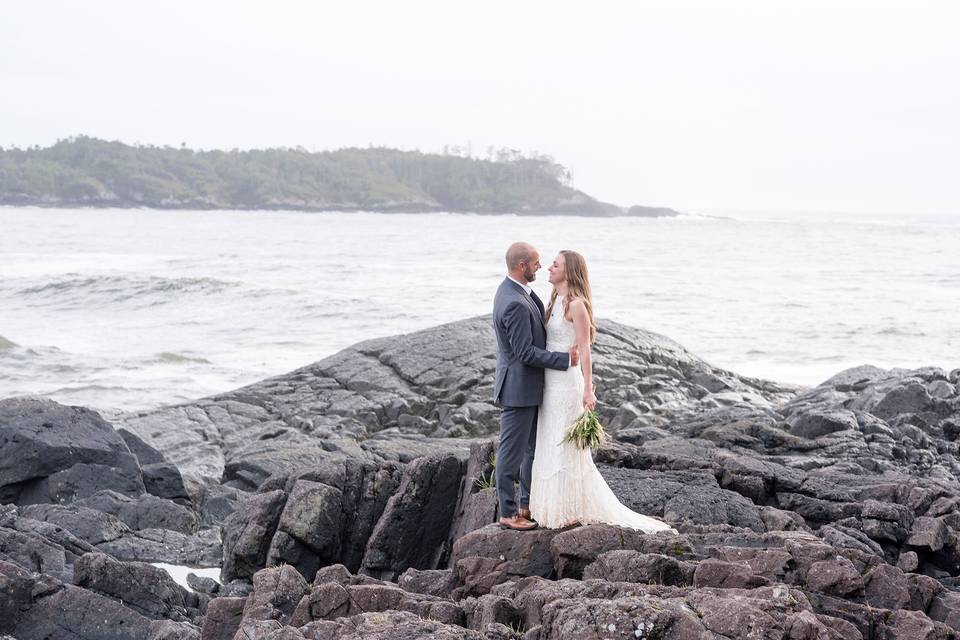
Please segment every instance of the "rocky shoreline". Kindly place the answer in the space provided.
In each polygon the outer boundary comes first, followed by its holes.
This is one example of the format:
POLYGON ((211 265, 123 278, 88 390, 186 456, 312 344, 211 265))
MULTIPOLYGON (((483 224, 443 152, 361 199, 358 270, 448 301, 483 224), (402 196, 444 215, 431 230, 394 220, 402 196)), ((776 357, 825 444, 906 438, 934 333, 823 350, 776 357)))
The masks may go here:
POLYGON ((614 438, 594 455, 615 493, 631 508, 669 521, 681 535, 646 535, 604 524, 520 533, 495 526, 496 499, 490 486, 498 411, 490 401, 494 357, 489 317, 478 317, 403 336, 363 342, 309 366, 230 392, 162 409, 104 417, 92 410, 29 397, 0 400, 0 638, 232 639, 556 638, 932 639, 960 637, 960 369, 883 370, 866 366, 845 371, 809 390, 740 376, 711 366, 666 337, 611 322, 601 322, 595 357, 601 416, 614 438), (187 590, 150 562, 221 568, 221 581, 192 577, 187 590))
POLYGON ((608 203, 585 199, 543 207, 482 208, 478 207, 462 208, 445 206, 434 202, 406 202, 383 205, 329 202, 307 202, 300 200, 280 200, 248 206, 208 199, 166 200, 147 204, 114 197, 90 197, 78 198, 13 196, 0 193, 0 207, 34 207, 54 209, 74 208, 113 209, 196 210, 291 211, 313 213, 373 213, 396 214, 449 213, 477 215, 617 217, 651 218, 678 217, 686 214, 671 208, 635 205, 624 207, 608 203))

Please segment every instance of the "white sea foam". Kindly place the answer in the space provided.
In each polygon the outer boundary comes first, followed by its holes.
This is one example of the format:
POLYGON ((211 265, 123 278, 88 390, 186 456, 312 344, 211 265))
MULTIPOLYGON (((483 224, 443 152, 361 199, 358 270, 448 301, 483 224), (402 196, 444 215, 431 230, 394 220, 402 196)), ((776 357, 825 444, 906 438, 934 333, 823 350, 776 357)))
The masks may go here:
MULTIPOLYGON (((539 246, 545 266, 562 247, 581 250, 589 261, 597 315, 664 333, 714 364, 745 374, 793 383, 816 384, 851 364, 871 363, 882 367, 960 366, 960 286, 955 255, 960 242, 960 218, 821 214, 736 214, 731 218, 601 218, 410 214, 115 210, 0 209, 0 383, 0 397, 36 392, 66 402, 108 409, 146 408, 213 394, 303 366, 363 339, 402 333, 490 311, 493 292, 502 277, 503 250, 512 241, 523 238, 539 246)), ((545 268, 533 285, 542 298, 549 293, 545 268)))
POLYGON ((212 578, 218 582, 220 581, 220 568, 196 568, 185 566, 162 563, 150 563, 154 566, 163 569, 180 585, 188 589, 190 588, 187 582, 187 574, 192 573, 200 577, 207 577, 212 578))

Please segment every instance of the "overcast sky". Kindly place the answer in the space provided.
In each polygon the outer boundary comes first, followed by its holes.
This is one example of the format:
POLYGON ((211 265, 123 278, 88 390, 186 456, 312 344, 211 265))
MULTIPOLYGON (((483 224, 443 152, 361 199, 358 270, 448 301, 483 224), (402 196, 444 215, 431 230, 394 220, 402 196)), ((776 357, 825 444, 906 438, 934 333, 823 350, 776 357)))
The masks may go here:
POLYGON ((547 152, 574 171, 575 186, 607 202, 672 206, 694 212, 745 210, 960 213, 960 3, 952 1, 763 1, 563 2, 498 1, 174 2, 0 0, 0 146, 46 144, 77 133, 132 142, 211 148, 298 146, 319 150, 372 144, 428 151, 470 143, 476 155, 492 145, 547 152))

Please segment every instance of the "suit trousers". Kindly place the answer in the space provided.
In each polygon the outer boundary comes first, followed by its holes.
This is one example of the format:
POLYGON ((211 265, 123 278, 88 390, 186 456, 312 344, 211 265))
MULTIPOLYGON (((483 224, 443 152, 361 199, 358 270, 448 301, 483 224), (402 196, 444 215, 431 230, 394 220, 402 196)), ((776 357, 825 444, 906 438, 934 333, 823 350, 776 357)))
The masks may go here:
POLYGON ((539 406, 520 407, 502 406, 501 422, 496 464, 496 485, 501 517, 510 517, 516 515, 519 508, 527 508, 529 504, 531 475, 536 442, 536 429, 539 406), (515 483, 520 485, 518 505, 515 483))

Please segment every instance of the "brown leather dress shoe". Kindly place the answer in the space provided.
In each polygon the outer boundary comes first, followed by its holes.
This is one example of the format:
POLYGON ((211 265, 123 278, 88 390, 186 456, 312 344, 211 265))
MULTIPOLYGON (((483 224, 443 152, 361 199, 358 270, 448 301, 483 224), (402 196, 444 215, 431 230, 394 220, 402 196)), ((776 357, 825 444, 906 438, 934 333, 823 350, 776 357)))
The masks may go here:
POLYGON ((520 508, 518 511, 518 515, 523 518, 532 522, 537 522, 532 518, 531 511, 527 508, 520 508))
POLYGON ((534 522, 517 515, 512 517, 501 517, 498 521, 498 523, 511 529, 523 531, 535 529, 538 525, 534 522))

